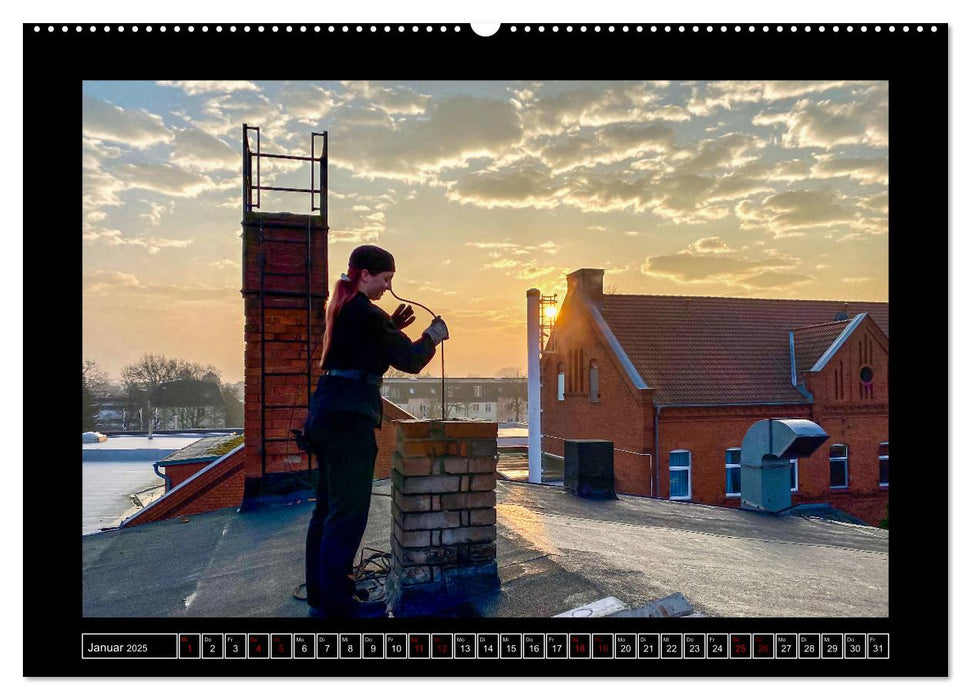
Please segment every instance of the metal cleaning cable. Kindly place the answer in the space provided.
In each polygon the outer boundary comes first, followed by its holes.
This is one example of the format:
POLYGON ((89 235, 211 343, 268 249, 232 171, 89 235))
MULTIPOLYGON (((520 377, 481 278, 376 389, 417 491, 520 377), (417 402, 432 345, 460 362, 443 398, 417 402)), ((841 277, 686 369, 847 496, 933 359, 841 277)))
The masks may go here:
MULTIPOLYGON (((442 378, 441 394, 442 406, 442 420, 446 420, 445 399, 445 362, 444 353, 445 341, 441 341, 441 356, 442 378)), ((419 307, 430 313, 434 318, 438 318, 437 314, 427 307, 417 302, 401 298, 389 286, 388 290, 394 298, 403 303, 414 305, 419 307)))

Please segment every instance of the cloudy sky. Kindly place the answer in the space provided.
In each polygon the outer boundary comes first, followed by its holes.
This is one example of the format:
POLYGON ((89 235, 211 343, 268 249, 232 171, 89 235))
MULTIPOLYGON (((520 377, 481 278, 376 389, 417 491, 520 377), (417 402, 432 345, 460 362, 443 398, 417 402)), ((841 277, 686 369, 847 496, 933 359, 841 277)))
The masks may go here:
MULTIPOLYGON (((882 300, 888 299, 888 91, 883 82, 486 82, 338 83, 127 81, 85 83, 83 107, 83 353, 116 377, 121 367, 150 351, 219 367, 226 382, 242 379, 241 216, 241 124, 260 126, 263 151, 308 155, 311 132, 327 130, 330 137, 330 288, 354 246, 365 241, 391 249, 397 260, 395 291, 435 309, 451 326, 445 367, 449 376, 490 375, 505 367, 525 368, 525 291, 531 286, 564 297, 566 274, 581 267, 604 268, 606 289, 617 293, 882 300)), ((309 187, 308 165, 263 165, 263 184, 309 187)), ((263 210, 308 212, 308 197, 263 192, 263 210)), ((410 334, 417 336, 428 320, 421 310, 410 334)))

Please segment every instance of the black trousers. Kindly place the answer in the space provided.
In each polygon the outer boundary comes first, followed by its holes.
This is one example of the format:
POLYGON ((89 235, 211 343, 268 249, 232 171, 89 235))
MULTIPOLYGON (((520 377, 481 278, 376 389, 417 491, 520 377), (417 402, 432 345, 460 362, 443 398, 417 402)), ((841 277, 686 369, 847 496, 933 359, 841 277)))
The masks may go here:
POLYGON ((353 581, 347 577, 353 572, 354 559, 367 524, 377 447, 373 420, 362 415, 347 413, 333 413, 324 420, 326 428, 318 434, 314 448, 318 466, 317 499, 308 530, 306 546, 306 574, 308 602, 310 606, 338 613, 352 604, 353 581))

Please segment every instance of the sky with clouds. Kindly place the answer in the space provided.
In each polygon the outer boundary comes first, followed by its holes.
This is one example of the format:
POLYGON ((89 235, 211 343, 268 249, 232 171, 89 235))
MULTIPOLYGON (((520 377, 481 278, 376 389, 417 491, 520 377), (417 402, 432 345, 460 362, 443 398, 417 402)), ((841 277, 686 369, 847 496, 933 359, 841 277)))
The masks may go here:
MULTIPOLYGON (((605 288, 613 293, 878 300, 888 296, 888 85, 883 82, 818 81, 674 82, 242 82, 86 82, 83 91, 83 353, 116 377, 121 367, 150 351, 218 367, 227 382, 243 376, 241 272, 241 124, 260 126, 263 151, 307 156, 313 131, 329 131, 330 288, 355 245, 366 242, 385 246, 396 256, 395 292, 431 307, 450 324, 445 371, 451 376, 490 375, 507 366, 525 370, 525 291, 531 286, 564 297, 566 274, 581 267, 605 268, 605 288)), ((262 164, 263 185, 309 188, 309 165, 277 160, 262 164)), ((308 196, 263 192, 263 211, 309 212, 308 196)), ((409 333, 416 337, 428 320, 421 310, 409 333)))

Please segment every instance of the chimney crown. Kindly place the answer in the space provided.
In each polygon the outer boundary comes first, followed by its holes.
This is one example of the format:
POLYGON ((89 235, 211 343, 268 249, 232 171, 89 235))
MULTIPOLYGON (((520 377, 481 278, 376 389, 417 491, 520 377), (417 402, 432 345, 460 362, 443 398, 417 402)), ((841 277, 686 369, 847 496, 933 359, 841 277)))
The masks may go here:
POLYGON ((581 268, 567 275, 568 288, 568 292, 575 291, 582 294, 593 301, 598 304, 602 303, 603 297, 603 287, 604 269, 581 268))

